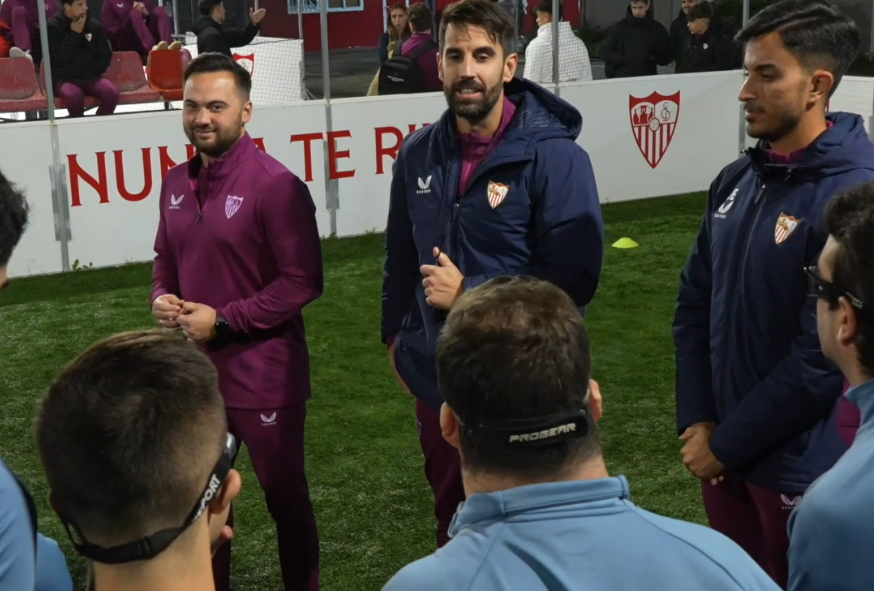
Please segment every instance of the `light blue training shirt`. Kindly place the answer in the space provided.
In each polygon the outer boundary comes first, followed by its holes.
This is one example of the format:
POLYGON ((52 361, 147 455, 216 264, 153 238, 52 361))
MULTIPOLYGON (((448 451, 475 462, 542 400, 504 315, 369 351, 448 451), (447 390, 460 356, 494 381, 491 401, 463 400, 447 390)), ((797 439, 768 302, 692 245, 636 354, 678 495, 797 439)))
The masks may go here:
POLYGON ((790 516, 788 526, 790 539, 788 591, 874 591, 874 487, 874 380, 870 380, 850 389, 845 395, 858 406, 861 412, 861 419, 854 443, 835 465, 812 484, 790 516))
POLYGON ((406 566, 387 583, 383 591, 730 591, 779 591, 779 587, 739 546, 721 534, 702 526, 664 517, 640 509, 629 500, 629 486, 624 476, 601 479, 530 485, 496 493, 476 494, 460 505, 450 529, 451 541, 432 555, 406 566))

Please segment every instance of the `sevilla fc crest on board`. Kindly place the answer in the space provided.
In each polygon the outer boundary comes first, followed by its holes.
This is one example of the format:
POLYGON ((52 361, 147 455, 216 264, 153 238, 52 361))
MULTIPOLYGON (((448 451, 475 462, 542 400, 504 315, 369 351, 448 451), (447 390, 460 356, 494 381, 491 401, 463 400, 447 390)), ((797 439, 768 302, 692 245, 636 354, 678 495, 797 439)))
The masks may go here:
POLYGON ((234 53, 233 56, 234 60, 236 61, 247 70, 251 77, 254 73, 254 65, 255 58, 254 53, 245 55, 234 53))
POLYGON ((680 106, 680 91, 668 97, 655 92, 645 98, 640 98, 629 95, 629 114, 634 138, 646 162, 654 169, 658 166, 670 146, 678 121, 680 106))
POLYGON ((507 195, 510 187, 496 182, 490 181, 487 190, 489 203, 492 209, 496 208, 503 202, 507 195))
POLYGON ((781 213, 777 220, 775 228, 775 243, 779 245, 785 241, 798 226, 799 220, 791 216, 781 213))
POLYGON ((238 211, 241 206, 243 202, 243 197, 232 196, 228 195, 226 202, 225 210, 227 218, 229 219, 238 211))

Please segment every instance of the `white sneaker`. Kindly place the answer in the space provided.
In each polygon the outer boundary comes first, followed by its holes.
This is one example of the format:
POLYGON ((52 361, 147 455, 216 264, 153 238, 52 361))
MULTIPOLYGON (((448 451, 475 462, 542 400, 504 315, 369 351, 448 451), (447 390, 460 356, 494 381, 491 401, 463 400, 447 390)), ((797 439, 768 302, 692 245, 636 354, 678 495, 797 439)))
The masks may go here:
POLYGON ((24 58, 29 59, 32 63, 33 59, 29 52, 16 47, 11 47, 9 53, 9 58, 24 58))

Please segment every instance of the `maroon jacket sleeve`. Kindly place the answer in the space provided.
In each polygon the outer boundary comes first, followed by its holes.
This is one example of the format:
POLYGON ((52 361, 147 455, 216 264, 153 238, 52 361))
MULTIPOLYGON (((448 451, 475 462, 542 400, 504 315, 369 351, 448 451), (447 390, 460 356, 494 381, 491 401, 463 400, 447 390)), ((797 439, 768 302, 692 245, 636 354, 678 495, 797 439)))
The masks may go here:
POLYGON ((321 247, 315 213, 316 209, 309 191, 305 184, 290 171, 272 179, 259 198, 259 217, 265 231, 268 243, 276 259, 280 274, 276 279, 250 298, 231 302, 216 311, 227 320, 232 331, 244 333, 259 329, 264 330, 279 326, 301 312, 306 305, 321 296, 323 291, 323 272, 321 247))
POLYGON ((170 294, 180 297, 179 290, 177 265, 174 252, 167 237, 163 191, 159 200, 160 218, 154 249, 156 253, 153 269, 153 290, 150 302, 163 295, 170 294))

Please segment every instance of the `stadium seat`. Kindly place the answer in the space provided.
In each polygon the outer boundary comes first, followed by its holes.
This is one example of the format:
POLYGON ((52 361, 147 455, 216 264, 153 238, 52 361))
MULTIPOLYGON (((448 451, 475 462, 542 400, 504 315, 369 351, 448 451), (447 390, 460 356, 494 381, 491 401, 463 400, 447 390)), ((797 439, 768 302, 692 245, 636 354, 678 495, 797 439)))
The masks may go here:
POLYGON ((151 51, 148 57, 148 63, 147 70, 149 83, 152 88, 160 93, 164 101, 178 101, 183 99, 183 73, 185 68, 192 59, 190 52, 186 49, 178 50, 159 50, 151 51))
MULTIPOLYGON (((38 79, 41 92, 45 95, 46 91, 45 77, 46 71, 46 60, 42 60, 40 64, 40 71, 38 79)), ((98 106, 98 102, 95 98, 86 96, 85 101, 85 108, 93 108, 98 106)), ((65 101, 55 96, 54 99, 56 109, 65 109, 66 105, 65 101)))
POLYGON ((0 63, 0 111, 5 113, 39 111, 48 109, 47 99, 40 89, 35 71, 29 59, 1 58, 0 63))

